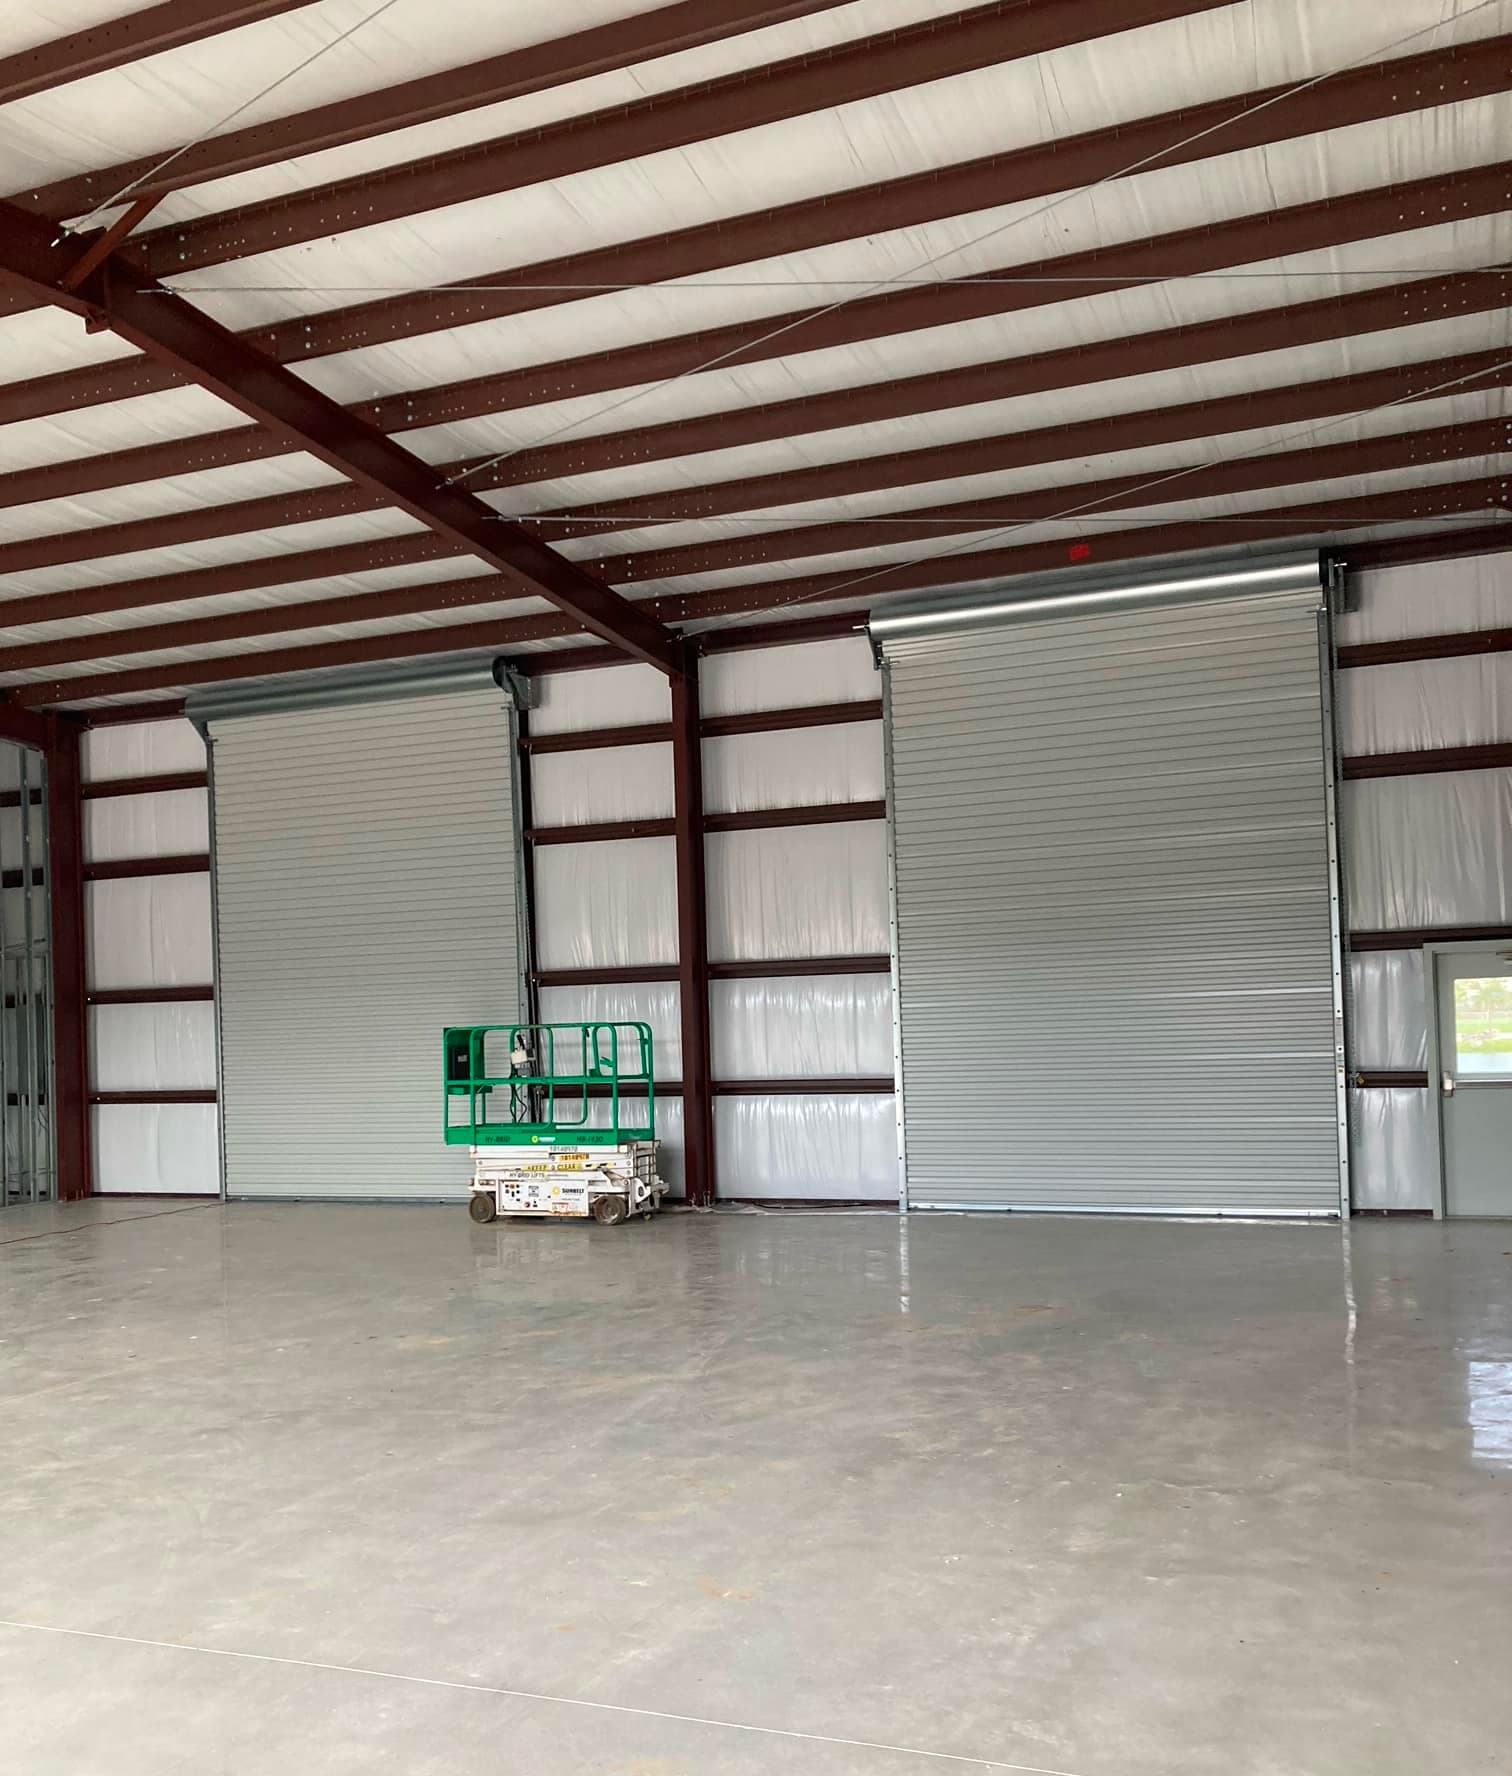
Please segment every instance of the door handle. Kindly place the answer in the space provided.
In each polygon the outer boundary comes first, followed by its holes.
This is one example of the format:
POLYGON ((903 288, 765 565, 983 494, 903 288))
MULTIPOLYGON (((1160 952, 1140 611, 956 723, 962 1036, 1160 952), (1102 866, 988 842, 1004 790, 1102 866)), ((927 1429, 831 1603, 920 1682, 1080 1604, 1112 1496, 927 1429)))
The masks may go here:
POLYGON ((1442 1076, 1441 1087, 1443 1095, 1447 1097, 1455 1094, 1455 1080, 1452 1074, 1445 1072, 1442 1076))

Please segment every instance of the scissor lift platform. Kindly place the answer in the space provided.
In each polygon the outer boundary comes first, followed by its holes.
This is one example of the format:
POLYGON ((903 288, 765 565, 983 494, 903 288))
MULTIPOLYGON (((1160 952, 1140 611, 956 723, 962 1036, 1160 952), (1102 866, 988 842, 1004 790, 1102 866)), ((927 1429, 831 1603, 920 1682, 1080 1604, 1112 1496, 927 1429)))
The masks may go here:
POLYGON ((659 1211, 667 1187, 658 1174, 652 1032, 647 1023, 579 1023, 458 1026, 444 1031, 445 1139, 449 1145, 468 1145, 475 1165, 468 1212, 483 1225, 502 1216, 588 1218, 610 1225, 659 1211))

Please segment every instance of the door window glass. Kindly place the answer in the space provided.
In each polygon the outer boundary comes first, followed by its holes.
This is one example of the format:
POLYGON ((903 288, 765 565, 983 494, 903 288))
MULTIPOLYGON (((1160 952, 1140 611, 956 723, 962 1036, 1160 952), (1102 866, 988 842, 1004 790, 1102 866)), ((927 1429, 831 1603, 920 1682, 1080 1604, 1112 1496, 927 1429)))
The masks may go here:
POLYGON ((1458 1072, 1468 1076, 1500 1076, 1512 1078, 1512 974, 1454 980, 1455 1023, 1455 1040, 1458 1072))

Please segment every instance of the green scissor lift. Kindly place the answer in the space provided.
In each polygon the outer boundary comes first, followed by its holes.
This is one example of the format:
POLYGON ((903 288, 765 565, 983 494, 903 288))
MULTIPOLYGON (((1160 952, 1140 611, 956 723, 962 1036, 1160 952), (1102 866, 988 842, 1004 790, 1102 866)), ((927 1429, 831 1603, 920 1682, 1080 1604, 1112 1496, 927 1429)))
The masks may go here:
POLYGON ((453 1027, 444 1030, 445 1142, 470 1148, 475 1159, 470 1214, 482 1224, 504 1215, 589 1216, 608 1225, 659 1209, 666 1187, 658 1175, 652 1030, 642 1022, 497 1024, 453 1027))

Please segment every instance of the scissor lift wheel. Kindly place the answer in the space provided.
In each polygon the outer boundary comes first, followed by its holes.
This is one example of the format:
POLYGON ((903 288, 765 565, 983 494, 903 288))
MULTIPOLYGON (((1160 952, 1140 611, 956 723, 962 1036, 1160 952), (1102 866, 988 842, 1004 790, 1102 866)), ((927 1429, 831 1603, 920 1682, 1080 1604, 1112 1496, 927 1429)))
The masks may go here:
POLYGON ((475 1223, 484 1224, 493 1222, 497 1217, 497 1207, 495 1198, 491 1192, 473 1191, 469 1203, 469 1216, 475 1223))
POLYGON ((626 1197, 618 1194, 605 1194, 594 1198, 592 1205, 592 1213, 595 1220, 603 1225, 617 1225, 628 1219, 629 1209, 626 1197))

